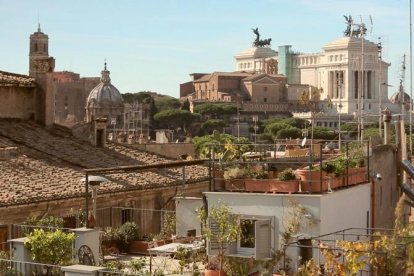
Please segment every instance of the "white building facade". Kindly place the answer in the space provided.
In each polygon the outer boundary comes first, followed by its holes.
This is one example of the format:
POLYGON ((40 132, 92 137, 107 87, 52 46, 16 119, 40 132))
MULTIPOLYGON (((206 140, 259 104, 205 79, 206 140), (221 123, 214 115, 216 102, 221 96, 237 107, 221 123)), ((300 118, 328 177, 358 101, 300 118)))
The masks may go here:
POLYGON ((288 100, 292 102, 297 101, 301 92, 310 89, 316 89, 320 91, 321 109, 324 113, 320 120, 331 121, 338 121, 338 112, 344 115, 343 119, 348 120, 353 119, 358 116, 359 112, 372 121, 377 121, 381 110, 387 107, 392 110, 398 110, 397 106, 388 100, 388 73, 389 63, 380 60, 380 45, 367 40, 361 37, 344 36, 325 45, 321 53, 295 53, 290 45, 279 46, 277 52, 267 47, 256 47, 250 48, 236 55, 236 71, 261 72, 268 60, 276 60, 277 73, 285 75, 288 79, 288 100))

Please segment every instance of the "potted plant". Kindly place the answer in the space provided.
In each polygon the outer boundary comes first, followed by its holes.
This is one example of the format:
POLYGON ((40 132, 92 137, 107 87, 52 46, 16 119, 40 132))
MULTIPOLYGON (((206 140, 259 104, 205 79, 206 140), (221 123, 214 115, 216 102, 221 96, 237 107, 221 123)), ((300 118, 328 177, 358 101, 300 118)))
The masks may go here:
POLYGON ((299 190, 299 181, 297 178, 294 170, 290 168, 287 168, 279 173, 277 179, 271 180, 269 183, 269 191, 275 193, 279 192, 290 193, 298 192, 299 190))
POLYGON ((238 166, 233 166, 235 167, 230 167, 226 169, 224 173, 225 185, 225 189, 231 191, 243 191, 245 190, 244 179, 248 176, 248 172, 247 168, 242 168, 238 166))
POLYGON ((230 207, 229 207, 223 203, 219 203, 219 204, 208 209, 208 212, 202 208, 197 210, 197 212, 202 224, 202 233, 208 243, 208 249, 207 253, 209 256, 209 260, 206 265, 205 275, 214 275, 222 276, 226 275, 224 269, 225 255, 228 245, 229 245, 237 241, 241 234, 241 229, 238 215, 231 213, 230 207))
POLYGON ((326 181, 327 181, 329 185, 327 186, 334 190, 343 186, 343 177, 345 170, 346 164, 346 160, 345 160, 341 157, 338 158, 333 160, 333 161, 325 163, 322 165, 322 169, 326 174, 326 181))
POLYGON ((268 179, 268 175, 267 170, 265 170, 262 166, 258 165, 251 168, 250 169, 249 176, 250 177, 245 180, 245 189, 246 191, 255 192, 269 192, 269 182, 274 180, 272 179, 268 179))
POLYGON ((204 275, 206 276, 222 276, 226 275, 226 274, 223 270, 221 275, 220 274, 220 268, 219 261, 216 259, 218 258, 210 258, 204 267, 204 275))
POLYGON ((307 192, 321 192, 326 191, 328 187, 328 183, 326 180, 326 172, 322 170, 320 166, 316 166, 311 168, 307 167, 301 169, 297 169, 296 172, 298 176, 300 179, 301 190, 307 192))
POLYGON ((142 254, 146 255, 148 254, 148 250, 154 243, 154 236, 152 235, 145 235, 143 236, 137 240, 134 240, 130 242, 129 248, 129 252, 133 254, 142 254))
POLYGON ((117 229, 110 227, 106 227, 102 233, 101 245, 102 247, 102 252, 107 253, 107 252, 112 250, 116 251, 118 250, 119 252, 118 244, 120 239, 118 229, 117 229))
POLYGON ((122 252, 126 252, 132 241, 137 240, 139 236, 138 229, 137 225, 133 222, 127 222, 125 223, 119 227, 118 231, 119 237, 119 248, 122 252))

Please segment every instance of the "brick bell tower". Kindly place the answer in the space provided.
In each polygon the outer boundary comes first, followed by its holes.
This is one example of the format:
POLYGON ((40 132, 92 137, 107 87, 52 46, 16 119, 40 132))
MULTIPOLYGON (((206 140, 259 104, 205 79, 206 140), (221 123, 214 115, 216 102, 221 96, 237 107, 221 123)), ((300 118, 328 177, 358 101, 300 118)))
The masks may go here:
POLYGON ((29 69, 29 76, 34 77, 36 82, 35 103, 35 120, 47 126, 53 125, 55 118, 55 85, 53 81, 53 73, 55 66, 55 59, 49 56, 48 49, 48 36, 42 32, 39 23, 37 31, 30 35, 29 69))
POLYGON ((29 64, 29 75, 32 77, 36 77, 36 75, 54 71, 55 61, 53 57, 49 57, 48 48, 48 36, 42 32, 39 23, 37 31, 30 35, 30 41, 29 64))

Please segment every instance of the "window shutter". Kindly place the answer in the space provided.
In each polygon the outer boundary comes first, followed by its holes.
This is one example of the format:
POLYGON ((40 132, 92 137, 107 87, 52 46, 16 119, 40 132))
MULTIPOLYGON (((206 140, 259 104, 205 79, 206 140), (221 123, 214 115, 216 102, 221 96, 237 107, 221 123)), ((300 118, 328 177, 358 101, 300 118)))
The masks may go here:
POLYGON ((271 221, 269 220, 257 220, 255 225, 256 237, 255 235, 256 244, 255 249, 256 247, 256 259, 260 259, 269 258, 271 257, 271 221))
POLYGON ((219 246, 217 236, 219 232, 219 229, 217 221, 211 218, 208 218, 208 226, 211 232, 211 236, 209 240, 207 242, 207 255, 217 255, 219 250, 219 246))

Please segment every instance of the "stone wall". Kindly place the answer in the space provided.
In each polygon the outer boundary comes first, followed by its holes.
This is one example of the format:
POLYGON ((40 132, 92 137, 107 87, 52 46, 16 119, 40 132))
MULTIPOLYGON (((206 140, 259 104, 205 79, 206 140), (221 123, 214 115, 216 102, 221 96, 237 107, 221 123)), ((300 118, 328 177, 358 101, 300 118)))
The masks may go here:
POLYGON ((34 117, 34 110, 35 104, 34 100, 35 92, 35 88, 31 87, 5 86, 0 86, 0 118, 17 118, 26 120, 34 117))

